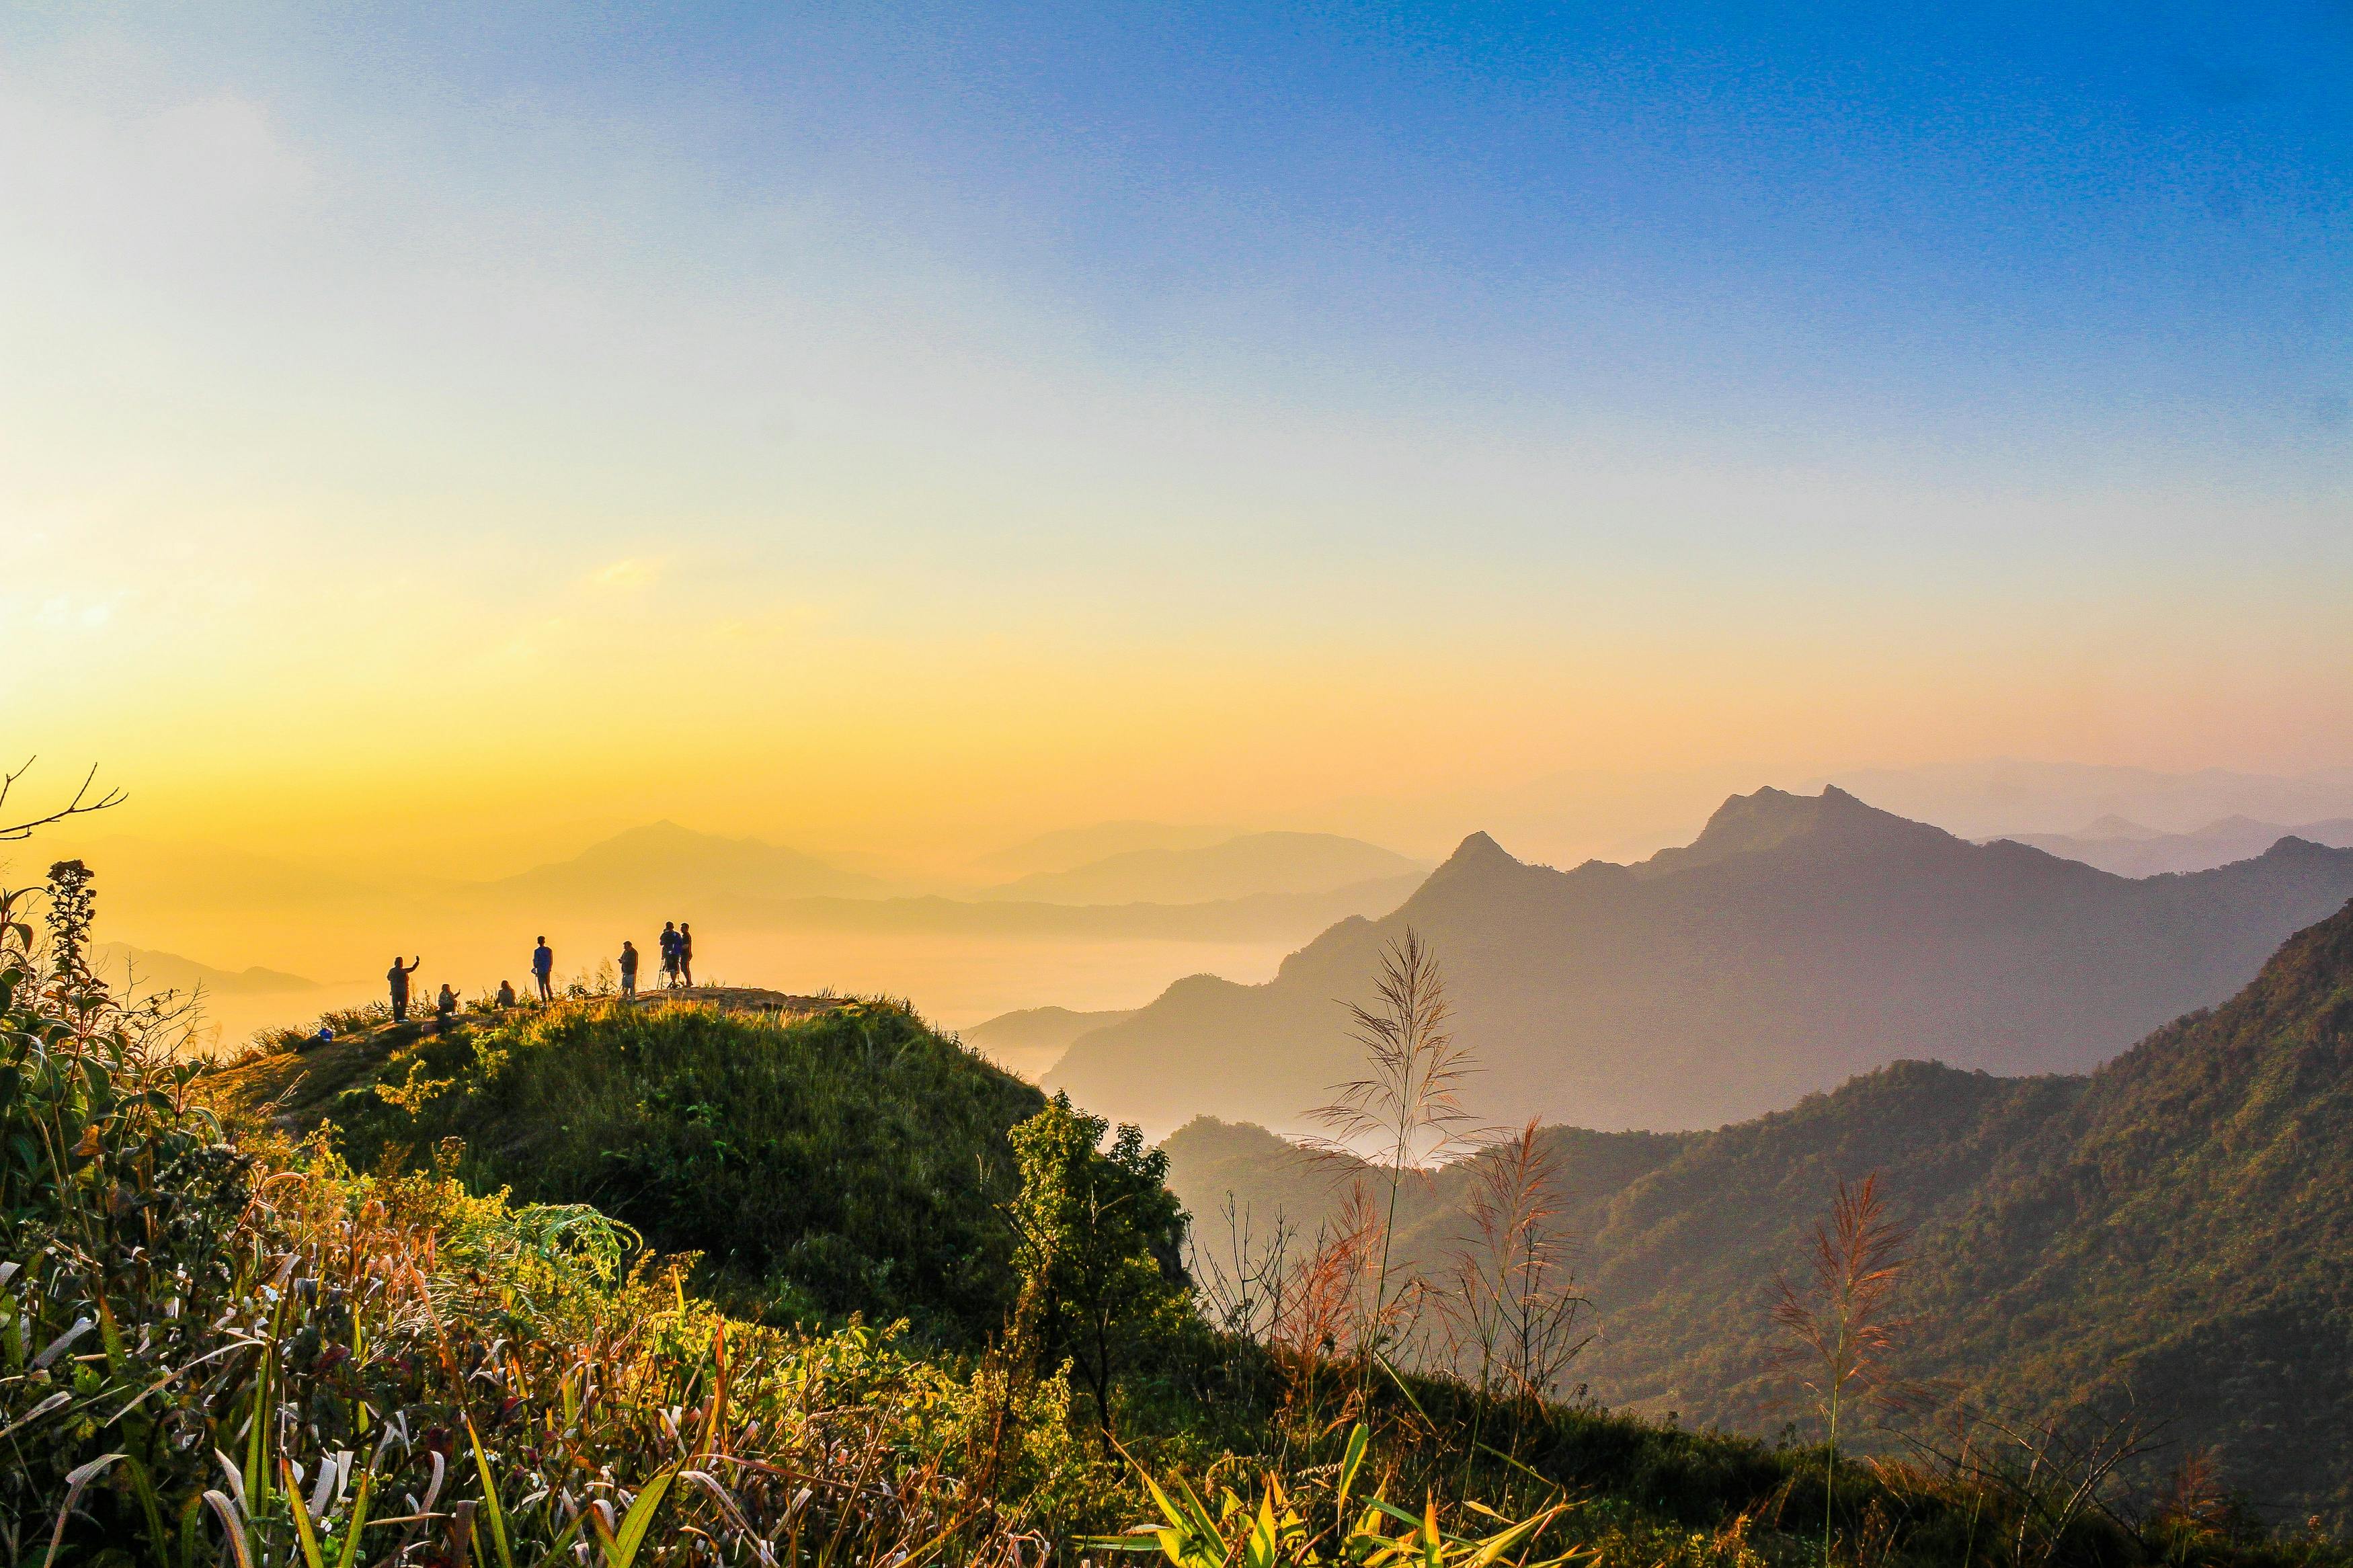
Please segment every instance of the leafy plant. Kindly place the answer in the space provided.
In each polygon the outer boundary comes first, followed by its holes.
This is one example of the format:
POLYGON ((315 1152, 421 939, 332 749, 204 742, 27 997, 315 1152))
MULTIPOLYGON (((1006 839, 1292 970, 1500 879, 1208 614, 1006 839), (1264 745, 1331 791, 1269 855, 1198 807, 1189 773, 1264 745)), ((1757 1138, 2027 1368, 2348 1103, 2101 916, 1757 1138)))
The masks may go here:
POLYGON ((1024 1289, 1024 1321, 1038 1334, 1038 1359, 1048 1368, 1075 1358, 1093 1395, 1098 1423, 1107 1437, 1113 1429, 1112 1383, 1124 1360, 1131 1359, 1139 1342, 1167 1334, 1187 1306, 1187 1282, 1178 1258, 1187 1218, 1166 1186, 1166 1154, 1145 1145, 1137 1127, 1122 1126, 1107 1149, 1108 1121, 1075 1110, 1066 1094, 1058 1094, 1041 1111, 1013 1128, 1010 1136, 1021 1186, 1007 1211, 1018 1237, 1013 1258, 1024 1289))
POLYGON ((1557 1501, 1517 1521, 1472 1502, 1460 1511, 1479 1516, 1483 1533, 1465 1534, 1446 1524, 1435 1499, 1426 1499, 1419 1514, 1397 1506, 1377 1489, 1359 1504, 1355 1492, 1369 1452, 1369 1429, 1361 1423, 1354 1426, 1326 1500, 1288 1487, 1275 1475, 1264 1477, 1254 1505, 1229 1489, 1220 1489, 1214 1508, 1179 1476, 1162 1480, 1137 1468, 1159 1517, 1118 1536, 1095 1539, 1091 1544, 1108 1550, 1158 1552, 1177 1568, 1321 1568, 1327 1564, 1480 1568, 1508 1563, 1518 1568, 1556 1568, 1593 1554, 1576 1549, 1537 1561, 1534 1543, 1568 1508, 1557 1501))

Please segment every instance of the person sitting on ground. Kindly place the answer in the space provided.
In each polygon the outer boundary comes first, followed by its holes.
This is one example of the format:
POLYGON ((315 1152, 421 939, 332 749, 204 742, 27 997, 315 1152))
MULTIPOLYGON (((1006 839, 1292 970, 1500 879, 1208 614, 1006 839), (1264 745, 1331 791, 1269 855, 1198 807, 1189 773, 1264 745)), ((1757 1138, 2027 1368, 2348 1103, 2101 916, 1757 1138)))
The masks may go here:
POLYGON ((518 1005, 519 998, 510 981, 503 979, 500 983, 495 998, 495 1005, 501 1009, 512 1008, 518 1005))
POLYGON ((409 977, 421 963, 421 955, 404 967, 396 954, 387 975, 391 996, 392 1019, 396 1023, 406 1022, 409 996, 409 977))
POLYGON ((446 1034, 453 1023, 460 1001, 451 985, 445 982, 439 988, 435 1008, 435 1029, 437 1034, 446 1034))
POLYGON ((639 955, 631 941, 624 940, 618 960, 618 968, 621 994, 624 998, 635 997, 639 961, 639 955))
POLYGON ((681 921, 679 929, 677 945, 680 973, 682 985, 691 988, 694 984, 691 971, 692 942, 690 924, 681 921))
POLYGON ((312 1036, 308 1043, 313 1047, 322 1047, 332 1044, 334 1037, 334 1032, 332 1025, 322 1022, 316 1033, 312 1036))
POLYGON ((677 984, 679 966, 679 938, 675 921, 666 921, 659 941, 665 987, 673 987, 677 984))
POLYGON ((553 1000, 552 978, 554 956, 543 934, 536 939, 537 943, 532 956, 532 967, 537 984, 539 999, 544 1004, 553 1000))

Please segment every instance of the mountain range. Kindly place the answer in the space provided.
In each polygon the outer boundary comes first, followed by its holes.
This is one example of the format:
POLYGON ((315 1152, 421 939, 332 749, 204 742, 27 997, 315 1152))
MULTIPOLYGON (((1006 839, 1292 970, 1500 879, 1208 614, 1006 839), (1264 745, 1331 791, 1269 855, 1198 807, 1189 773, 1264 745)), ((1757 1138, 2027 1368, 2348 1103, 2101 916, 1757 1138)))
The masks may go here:
POLYGON ((960 1043, 982 1053, 1004 1068, 1033 1081, 1058 1061, 1078 1036, 1134 1016, 1130 1010, 1075 1011, 1057 1005, 1022 1009, 994 1017, 959 1031, 960 1043))
POLYGON ((137 948, 122 942, 94 943, 88 953, 91 971, 112 984, 128 987, 134 994, 146 995, 166 989, 185 994, 200 989, 208 995, 272 995, 317 990, 320 984, 304 977, 256 965, 237 972, 221 969, 174 953, 137 948))
MULTIPOLYGON (((2220 1007, 2178 1018, 2092 1074, 2004 1078, 1919 1060, 1894 1063, 1766 1117, 1704 1133, 1610 1132, 1551 1127, 1538 1140, 1556 1164, 1553 1224, 1574 1241, 1596 1337, 1570 1375, 1605 1403, 1766 1433, 1799 1413, 1770 1315, 1777 1275, 1799 1269, 1809 1233, 1841 1182, 1877 1173, 1911 1241, 1898 1311, 1911 1322, 1895 1369, 1939 1398, 2019 1415, 2099 1420, 2127 1412, 2166 1441, 2153 1468, 2202 1450, 2271 1517, 2353 1523, 2353 903, 2288 941, 2249 985, 2220 1007)), ((1196 1244, 1220 1252, 1229 1194, 1263 1244, 1278 1211, 1312 1237, 1346 1176, 1261 1129, 1203 1120, 1168 1140, 1172 1187, 1197 1217, 1196 1244)), ((1397 1255, 1432 1270, 1470 1240, 1473 1165, 1461 1162, 1405 1189, 1397 1255)))
POLYGON ((1767 789, 1726 800, 1694 842, 1632 866, 1594 861, 1566 872, 1516 861, 1484 834, 1474 834, 1391 915, 1341 921, 1287 959, 1271 983, 1247 986, 1204 974, 1178 981, 1134 1017, 1081 1035, 1045 1081, 1100 1112, 1165 1131, 1200 1113, 1292 1129, 1353 1071, 1341 1001, 1366 1000, 1384 948, 1412 928, 1433 945, 1451 984, 1457 1035, 1482 1065, 1466 1098, 1483 1115, 1566 1121, 1600 1129, 1705 1127, 1755 1116, 1900 1058, 1928 1058, 2006 1074, 2085 1070, 2168 1018, 2230 995, 2286 935, 2353 898, 2353 851, 2285 839, 2258 858, 2193 875, 2130 880, 2010 841, 1977 845, 1829 788, 1811 797, 1767 789))
POLYGON ((2123 876, 2137 878, 2208 869, 2258 855, 2285 837, 2337 847, 2353 847, 2353 817, 2341 817, 2291 826, 2234 815, 2188 833, 2165 833, 2110 814, 2073 834, 2010 834, 2001 837, 2123 876))
POLYGON ((1882 807, 1974 838, 2064 831, 2106 815, 2149 825, 2163 832, 2187 832, 2232 815, 2289 824, 2353 815, 2353 769, 2340 768, 2292 776, 2211 768, 2178 773, 2127 766, 1994 758, 1913 767, 1857 770, 1831 775, 1819 782, 1841 788, 1882 807))

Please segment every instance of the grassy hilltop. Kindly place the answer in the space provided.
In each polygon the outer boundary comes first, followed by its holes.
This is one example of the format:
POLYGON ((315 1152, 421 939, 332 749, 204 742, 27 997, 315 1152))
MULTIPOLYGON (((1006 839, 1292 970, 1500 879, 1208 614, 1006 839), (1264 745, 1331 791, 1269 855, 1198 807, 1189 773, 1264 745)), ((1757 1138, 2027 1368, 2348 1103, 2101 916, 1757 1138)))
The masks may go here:
POLYGON ((536 1201, 591 1204, 666 1252, 702 1254, 707 1281, 733 1304, 776 1319, 910 1319, 925 1340, 970 1346, 1001 1323, 1014 1299, 1009 1240, 996 1212, 1018 1189, 1006 1133, 1046 1103, 1036 1089, 937 1036, 902 1007, 853 1001, 796 1019, 707 1006, 603 1001, 463 1017, 448 1036, 374 1021, 327 1047, 268 1054, 227 1074, 241 1104, 293 1095, 292 1128, 331 1120, 338 1150, 356 1166, 429 1163, 446 1138, 464 1143, 450 1170, 475 1186, 536 1201))
POLYGON ((987 1066, 898 1005, 849 1003, 799 1018, 591 998, 465 1020, 447 1034, 347 1016, 329 1046, 295 1048, 291 1033, 227 1068, 178 1062, 66 953, 29 951, 0 926, 0 1542, 57 1564, 552 1563, 1030 1563, 1102 1559, 1089 1536, 1149 1521, 1166 1557, 1186 1563, 1590 1562, 1713 1566, 2346 1563, 2335 1545, 2272 1536, 2198 1490, 2140 1503, 2031 1470, 1825 1462, 1823 1450, 1688 1429, 1390 1365, 1365 1309, 1364 1255, 1319 1254, 1286 1281, 1288 1308, 1257 1322, 1200 1310, 1177 1270, 1161 1156, 987 1066))

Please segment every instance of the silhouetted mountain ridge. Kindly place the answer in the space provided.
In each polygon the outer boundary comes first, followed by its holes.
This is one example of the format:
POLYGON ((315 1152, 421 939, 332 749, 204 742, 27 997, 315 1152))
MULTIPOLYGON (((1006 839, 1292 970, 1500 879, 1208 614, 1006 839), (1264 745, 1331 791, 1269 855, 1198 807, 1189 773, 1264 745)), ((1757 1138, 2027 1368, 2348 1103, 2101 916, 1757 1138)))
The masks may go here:
POLYGON ((2085 1070, 2175 1015, 2227 997, 2289 933, 2353 898, 2353 853, 2288 839, 2257 858, 2192 875, 2132 881, 2007 840, 1981 846, 1868 805, 1841 790, 1806 797, 1769 789, 1725 802, 1694 844, 1630 867, 1592 861, 1567 872, 1517 862, 1484 834, 1472 834, 1392 915, 1336 924, 1284 961, 1274 981, 1257 986, 1184 981, 1130 1020, 1081 1036, 1047 1081, 1103 1112, 1166 1130, 1199 1113, 1292 1128, 1350 1071, 1339 1001, 1366 997, 1382 944, 1413 926, 1433 943, 1451 981, 1459 1034, 1484 1063, 1470 1094, 1481 1111, 1505 1120, 1531 1114, 1601 1127, 1705 1127, 1755 1115, 1894 1059, 1930 1058, 2006 1074, 2085 1070))

